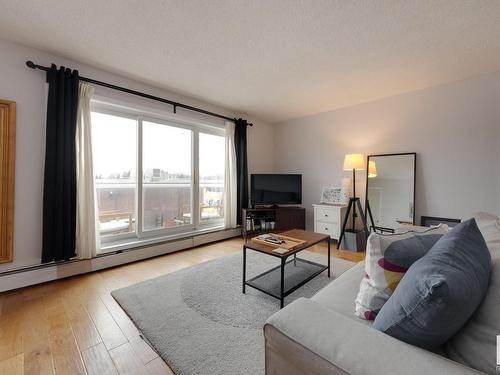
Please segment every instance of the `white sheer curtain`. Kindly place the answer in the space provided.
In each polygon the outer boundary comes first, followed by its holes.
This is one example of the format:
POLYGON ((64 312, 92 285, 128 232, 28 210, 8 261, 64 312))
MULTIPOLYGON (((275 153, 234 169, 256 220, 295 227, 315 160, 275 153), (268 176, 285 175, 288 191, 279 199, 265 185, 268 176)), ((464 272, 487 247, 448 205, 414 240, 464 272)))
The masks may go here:
POLYGON ((229 122, 225 122, 226 135, 225 150, 226 155, 225 172, 224 199, 224 212, 225 228, 235 228, 237 225, 237 176, 236 163, 235 140, 234 136, 235 134, 235 123, 227 121, 229 122))
POLYGON ((91 119, 90 102, 94 91, 93 87, 85 83, 80 82, 79 87, 79 100, 77 114, 76 145, 77 177, 77 203, 76 234, 76 251, 79 259, 88 259, 96 256, 100 248, 100 241, 99 237, 96 204, 96 194, 94 180, 92 150, 92 138, 91 119))

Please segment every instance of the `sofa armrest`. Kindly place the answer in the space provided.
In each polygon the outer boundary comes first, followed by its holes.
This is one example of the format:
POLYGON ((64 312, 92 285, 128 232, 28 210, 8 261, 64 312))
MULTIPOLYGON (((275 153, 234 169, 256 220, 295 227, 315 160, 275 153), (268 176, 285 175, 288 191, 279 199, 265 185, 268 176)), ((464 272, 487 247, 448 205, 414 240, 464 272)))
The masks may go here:
POLYGON ((405 343, 374 329, 367 325, 344 316, 312 300, 300 298, 273 315, 268 319, 264 327, 264 333, 266 341, 266 374, 282 373, 284 369, 289 373, 298 374, 303 372, 320 374, 327 373, 356 375, 405 374, 416 375, 425 374, 454 375, 459 374, 476 375, 482 373, 423 349, 405 343), (299 352, 313 355, 313 361, 310 356, 302 361, 305 367, 318 359, 319 365, 314 370, 309 367, 299 369, 302 365, 298 362, 294 363, 299 352), (326 372, 324 362, 333 365, 326 372), (292 345, 284 345, 283 336, 292 345), (286 352, 288 348, 288 353, 279 353, 280 349, 286 352), (277 335, 282 339, 276 340, 277 335), (275 345, 280 340, 281 344, 275 345))

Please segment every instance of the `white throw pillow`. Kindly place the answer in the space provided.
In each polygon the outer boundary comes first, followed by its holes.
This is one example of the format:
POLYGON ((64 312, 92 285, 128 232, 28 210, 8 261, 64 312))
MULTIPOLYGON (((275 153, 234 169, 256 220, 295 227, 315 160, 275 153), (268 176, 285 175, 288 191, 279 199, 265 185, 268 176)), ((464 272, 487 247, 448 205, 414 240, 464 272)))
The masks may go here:
POLYGON ((361 282, 359 291, 355 301, 355 314, 360 318, 368 320, 374 320, 379 311, 392 294, 409 267, 426 253, 439 238, 449 230, 447 225, 441 224, 436 227, 428 228, 424 231, 415 231, 409 230, 403 233, 388 234, 388 235, 373 233, 368 237, 365 266, 365 275, 361 282))
POLYGON ((494 215, 482 212, 478 212, 473 216, 491 252, 495 244, 500 244, 500 219, 494 215))

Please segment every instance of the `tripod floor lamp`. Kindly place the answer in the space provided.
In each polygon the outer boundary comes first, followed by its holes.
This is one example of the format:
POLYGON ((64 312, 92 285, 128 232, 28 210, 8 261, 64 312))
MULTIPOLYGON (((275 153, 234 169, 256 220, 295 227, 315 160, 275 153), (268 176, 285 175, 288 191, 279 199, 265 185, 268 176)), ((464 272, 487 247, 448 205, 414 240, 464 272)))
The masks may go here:
MULTIPOLYGON (((374 221, 370 205, 368 194, 365 198, 365 220, 368 221, 368 217, 371 221, 371 225, 370 230, 372 230, 376 232, 377 228, 374 221)), ((377 171, 376 164, 374 160, 369 160, 368 162, 368 166, 367 177, 369 178, 373 178, 377 177, 377 171)))
POLYGON ((341 233, 337 245, 337 249, 339 249, 343 239, 345 239, 345 234, 348 220, 352 209, 352 226, 351 231, 357 234, 356 227, 356 216, 357 218, 356 210, 358 210, 363 223, 364 235, 368 232, 365 216, 360 202, 360 198, 356 196, 356 183, 355 179, 357 170, 365 170, 366 168, 364 157, 362 154, 346 154, 344 161, 344 171, 352 171, 352 176, 353 196, 349 200, 348 206, 344 220, 341 233))

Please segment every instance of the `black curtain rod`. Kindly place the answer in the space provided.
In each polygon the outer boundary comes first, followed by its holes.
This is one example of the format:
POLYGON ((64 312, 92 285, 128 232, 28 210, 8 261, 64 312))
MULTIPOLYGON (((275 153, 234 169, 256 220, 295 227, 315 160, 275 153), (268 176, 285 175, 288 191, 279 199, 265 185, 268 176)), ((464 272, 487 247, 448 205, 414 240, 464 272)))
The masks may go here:
MULTIPOLYGON (((78 78, 82 81, 94 84, 119 91, 153 100, 168 104, 173 106, 174 113, 176 113, 177 107, 186 109, 192 111, 219 118, 224 119, 230 121, 235 121, 236 119, 199 108, 176 102, 166 99, 141 92, 104 82, 81 76, 78 78)), ((26 61, 26 64, 29 68, 42 70, 47 72, 50 68, 36 64, 31 61, 26 61)), ((250 126, 253 126, 252 122, 247 124, 250 126)))

